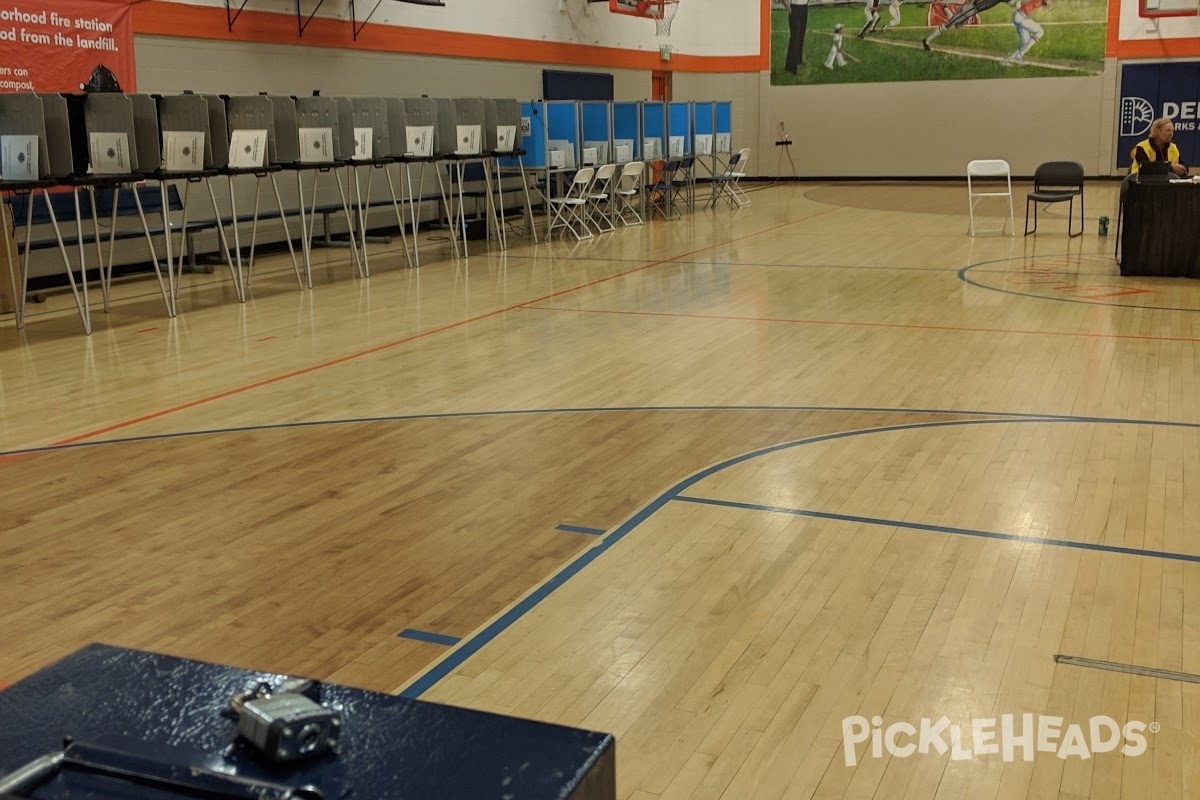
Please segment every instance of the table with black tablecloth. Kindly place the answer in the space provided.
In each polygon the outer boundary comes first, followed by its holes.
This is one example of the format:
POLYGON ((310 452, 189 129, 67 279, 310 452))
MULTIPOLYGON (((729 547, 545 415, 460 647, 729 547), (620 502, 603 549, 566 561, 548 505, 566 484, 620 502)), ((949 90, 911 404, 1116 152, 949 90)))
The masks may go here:
POLYGON ((1200 185, 1189 182, 1161 183, 1142 183, 1132 180, 1125 184, 1120 235, 1120 270, 1122 275, 1183 277, 1200 278, 1200 236, 1197 231, 1200 226, 1200 185))
MULTIPOLYGON (((35 759, 64 748, 63 738, 137 756, 133 761, 167 763, 276 784, 316 787, 322 800, 488 800, 612 800, 615 796, 615 742, 611 735, 397 697, 330 684, 321 686, 321 702, 341 710, 344 719, 337 752, 283 771, 263 764, 233 737, 236 724, 225 714, 234 695, 259 682, 271 683, 284 677, 104 645, 91 645, 0 692, 0 782, 35 759)), ((170 800, 199 796, 80 770, 63 770, 23 797, 51 800, 170 800)))

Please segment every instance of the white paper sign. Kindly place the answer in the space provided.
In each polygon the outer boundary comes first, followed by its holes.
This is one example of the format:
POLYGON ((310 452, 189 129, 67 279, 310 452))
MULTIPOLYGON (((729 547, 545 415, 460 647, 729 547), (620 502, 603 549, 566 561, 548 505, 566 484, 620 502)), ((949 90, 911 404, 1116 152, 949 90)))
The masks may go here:
POLYGON ((719 153, 726 153, 730 152, 731 142, 731 134, 725 133, 718 133, 715 137, 715 151, 719 153))
POLYGON ((708 155, 712 154, 713 138, 711 134, 695 134, 694 147, 696 155, 708 155))
POLYGON ((90 170, 93 174, 104 175, 112 175, 129 174, 131 170, 127 133, 112 133, 94 132, 89 134, 90 162, 90 170))
POLYGON ((585 140, 583 144, 584 149, 594 149, 596 152, 597 164, 609 163, 609 144, 607 141, 593 140, 585 140))
POLYGON ((267 154, 268 134, 267 130, 234 130, 231 137, 229 157, 229 166, 236 169, 249 169, 260 168, 264 166, 267 154))
POLYGON ((360 128, 356 127, 354 130, 355 136, 355 146, 354 159, 359 160, 368 160, 372 158, 373 146, 373 128, 360 128))
POLYGON ((333 133, 332 128, 299 128, 300 159, 302 163, 328 163, 334 160, 333 141, 333 133))
POLYGON ((516 126, 497 126, 497 152, 511 152, 515 147, 516 126))
POLYGON ((661 150, 661 140, 657 138, 645 138, 643 144, 643 149, 644 157, 648 160, 652 160, 661 159, 662 155, 661 150))
POLYGON ((574 143, 568 140, 555 140, 551 139, 547 143, 551 158, 551 166, 558 166, 569 169, 576 168, 576 151, 574 143), (561 157, 561 163, 556 163, 554 155, 557 151, 561 157))
POLYGON ((432 155, 433 139, 433 126, 406 126, 406 138, 407 142, 406 153, 419 157, 428 157, 432 155))
POLYGON ((456 155, 472 155, 481 153, 481 126, 477 125, 457 125, 457 144, 456 155))
POLYGON ((616 144, 614 148, 615 152, 615 161, 622 164, 627 163, 633 160, 633 149, 632 144, 616 144))
POLYGON ((532 135, 531 124, 531 117, 522 117, 520 125, 521 132, 523 137, 528 137, 532 135))
POLYGON ((164 131, 162 156, 163 168, 168 171, 179 172, 187 172, 202 171, 204 163, 205 132, 196 131, 164 131))
POLYGON ((7 181, 28 181, 37 180, 40 176, 38 161, 39 155, 39 141, 37 136, 17 136, 0 136, 0 177, 7 181))

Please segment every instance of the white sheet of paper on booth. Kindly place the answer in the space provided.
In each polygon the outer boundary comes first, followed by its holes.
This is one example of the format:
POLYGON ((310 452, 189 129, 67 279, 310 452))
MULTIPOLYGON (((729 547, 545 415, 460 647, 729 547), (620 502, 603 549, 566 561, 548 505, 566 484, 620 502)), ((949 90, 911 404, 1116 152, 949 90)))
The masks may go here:
POLYGON ((328 163, 334 161, 333 138, 332 128, 299 128, 300 159, 302 163, 328 163))
POLYGON ((516 126, 510 125, 501 125, 496 128, 497 136, 497 152, 510 152, 514 149, 515 145, 516 126))
POLYGON ((162 161, 164 170, 174 172, 195 172, 203 169, 204 159, 205 133, 198 131, 163 131, 162 161))
POLYGON ((127 133, 93 132, 89 134, 90 171, 95 175, 122 175, 131 173, 131 166, 127 133))
POLYGON ((6 181, 28 181, 37 180, 40 176, 39 163, 39 141, 36 135, 12 135, 8 136, 0 136, 0 178, 6 181))
POLYGON ((482 127, 479 125, 457 125, 457 144, 456 155, 475 155, 481 153, 481 139, 482 127))
POLYGON ((368 127, 362 128, 357 127, 354 129, 355 139, 355 143, 354 160, 370 160, 373 156, 373 128, 368 127))
POLYGON ((418 157, 428 157, 432 155, 433 143, 433 126, 406 126, 406 153, 418 157))
POLYGON ((267 154, 268 130, 234 130, 231 135, 229 157, 229 167, 237 169, 254 169, 264 167, 267 154))

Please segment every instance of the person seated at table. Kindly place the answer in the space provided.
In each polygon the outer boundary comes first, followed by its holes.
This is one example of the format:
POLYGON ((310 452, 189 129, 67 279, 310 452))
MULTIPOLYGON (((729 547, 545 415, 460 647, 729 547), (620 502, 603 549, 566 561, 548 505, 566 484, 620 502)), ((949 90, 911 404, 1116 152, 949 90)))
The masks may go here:
POLYGON ((1160 118, 1151 123, 1148 138, 1140 142, 1132 149, 1130 175, 1137 174, 1141 165, 1153 162, 1168 162, 1173 173, 1178 176, 1187 176, 1189 167, 1182 163, 1179 148, 1173 142, 1174 127, 1170 118, 1160 118))

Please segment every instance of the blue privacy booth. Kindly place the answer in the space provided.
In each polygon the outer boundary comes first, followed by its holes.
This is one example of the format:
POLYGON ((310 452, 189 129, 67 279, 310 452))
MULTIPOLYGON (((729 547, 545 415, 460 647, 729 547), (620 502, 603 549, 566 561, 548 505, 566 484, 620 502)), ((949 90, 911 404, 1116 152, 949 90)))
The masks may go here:
POLYGON ((642 150, 645 162, 665 160, 667 151, 666 130, 666 105, 660 101, 643 101, 641 104, 642 150))
POLYGON ((582 132, 582 163, 596 165, 613 163, 612 132, 612 104, 608 101, 583 101, 580 106, 580 113, 582 132))
POLYGON ((666 143, 665 155, 670 158, 681 158, 693 153, 691 137, 691 102, 669 102, 667 106, 666 131, 665 137, 666 143))
POLYGON ((641 160, 643 151, 640 118, 640 108, 638 102, 628 101, 620 101, 612 103, 613 144, 613 160, 617 163, 627 163, 634 160, 641 160))

